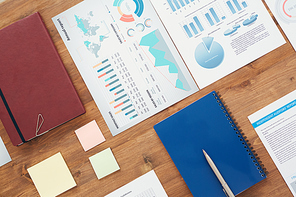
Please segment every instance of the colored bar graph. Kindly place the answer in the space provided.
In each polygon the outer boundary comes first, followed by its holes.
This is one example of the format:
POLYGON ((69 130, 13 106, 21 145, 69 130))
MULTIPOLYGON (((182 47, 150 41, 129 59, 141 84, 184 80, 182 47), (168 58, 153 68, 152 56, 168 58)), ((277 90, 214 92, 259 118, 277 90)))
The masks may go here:
POLYGON ((129 105, 116 112, 115 114, 117 114, 133 106, 132 104, 129 105))
POLYGON ((233 2, 237 8, 239 12, 241 9, 242 11, 242 9, 237 0, 233 0, 233 2))
POLYGON ((112 101, 108 104, 112 104, 127 96, 127 94, 123 95, 113 101, 112 101))
POLYGON ((128 102, 129 101, 131 100, 128 99, 124 101, 113 107, 116 108, 128 102))
POLYGON ((214 24, 213 20, 212 19, 209 14, 210 13, 206 13, 205 15, 211 26, 215 25, 214 24))
POLYGON ((217 23, 221 22, 220 21, 220 20, 217 15, 213 8, 211 8, 209 9, 214 18, 217 23))
POLYGON ((127 106, 123 108, 122 107, 122 111, 123 111, 133 106, 131 105, 133 104, 131 104, 127 106))
POLYGON ((135 116, 130 117, 130 119, 132 119, 138 116, 138 114, 133 115, 135 116))
POLYGON ((108 84, 105 85, 105 87, 107 87, 119 81, 119 79, 117 79, 113 81, 108 84))
POLYGON ((242 4, 245 9, 247 7, 247 3, 244 1, 243 0, 242 4))
POLYGON ((189 4, 190 3, 189 0, 185 0, 186 4, 189 4))
POLYGON ((118 88, 122 86, 122 84, 120 84, 114 87, 109 90, 111 92, 118 88))
POLYGON ((99 72, 100 72, 107 68, 111 66, 111 64, 108 64, 108 65, 96 71, 99 72))
POLYGON ((134 112, 136 110, 134 109, 130 111, 124 114, 126 115, 126 116, 134 112))
POLYGON ((176 9, 173 4, 172 1, 173 0, 167 0, 167 1, 173 12, 177 11, 176 10, 176 9))
POLYGON ((198 32, 196 28, 192 22, 189 24, 195 35, 199 33, 198 32))
POLYGON ((124 91, 124 89, 121 89, 121 90, 113 94, 116 95, 117 95, 124 91))
POLYGON ((226 2, 232 13, 235 14, 236 12, 233 6, 230 1, 228 1, 226 2))
POLYGON ((106 75, 107 74, 108 74, 113 71, 115 70, 112 69, 108 71, 107 72, 102 74, 99 76, 97 77, 100 78, 106 75))
POLYGON ((180 3, 183 8, 185 5, 183 1, 184 0, 179 0, 180 3))
POLYGON ((178 0, 173 0, 174 3, 178 10, 179 9, 181 8, 178 2, 176 1, 178 0))
POLYGON ((190 39, 192 36, 193 36, 189 29, 187 25, 184 25, 183 27, 190 39))
POLYGON ((193 18, 195 22, 200 30, 201 31, 205 30, 204 29, 201 24, 197 17, 196 16, 193 18))
POLYGON ((106 82, 111 79, 117 76, 115 73, 114 75, 106 79, 105 78, 105 82, 106 82))
POLYGON ((108 59, 105 60, 94 66, 92 67, 95 68, 99 66, 108 61, 108 59))

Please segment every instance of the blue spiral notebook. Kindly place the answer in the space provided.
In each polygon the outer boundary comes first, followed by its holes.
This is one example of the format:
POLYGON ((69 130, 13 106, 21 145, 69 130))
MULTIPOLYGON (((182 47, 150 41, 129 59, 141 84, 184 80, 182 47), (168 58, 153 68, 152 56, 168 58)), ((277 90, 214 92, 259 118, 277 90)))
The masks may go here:
POLYGON ((194 196, 217 196, 225 197, 222 187, 220 183, 207 162, 203 154, 202 149, 206 151, 215 163, 218 169, 233 192, 236 195, 247 189, 253 185, 266 178, 265 169, 262 169, 260 162, 256 157, 227 111, 219 97, 215 91, 214 91, 200 99, 154 126, 154 128, 169 154, 186 183, 188 187, 194 196))

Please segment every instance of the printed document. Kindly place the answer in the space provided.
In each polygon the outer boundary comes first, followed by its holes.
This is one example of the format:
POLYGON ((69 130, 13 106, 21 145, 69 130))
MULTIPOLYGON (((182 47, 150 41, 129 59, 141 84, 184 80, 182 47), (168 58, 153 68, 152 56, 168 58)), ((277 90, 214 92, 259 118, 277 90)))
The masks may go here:
POLYGON ((137 0, 133 1, 111 0, 86 0, 58 15, 52 19, 75 63, 112 134, 116 135, 147 118, 196 92, 198 88, 173 44, 149 1, 137 0))
POLYGON ((268 13, 261 0, 107 0, 86 0, 56 16, 52 19, 66 46, 112 134, 116 135, 194 93, 200 88, 203 88, 271 51, 285 43, 285 41, 268 13))
POLYGON ((274 102, 253 114, 248 117, 251 123, 274 162, 294 196, 296 196, 296 130, 296 90, 274 102))
POLYGON ((151 171, 145 174, 131 182, 125 185, 111 193, 104 197, 167 197, 167 195, 158 178, 153 169, 151 171))
POLYGON ((169 33, 171 37, 199 87, 203 88, 260 57, 285 43, 285 41, 262 2, 261 0, 151 0, 152 3, 169 33))

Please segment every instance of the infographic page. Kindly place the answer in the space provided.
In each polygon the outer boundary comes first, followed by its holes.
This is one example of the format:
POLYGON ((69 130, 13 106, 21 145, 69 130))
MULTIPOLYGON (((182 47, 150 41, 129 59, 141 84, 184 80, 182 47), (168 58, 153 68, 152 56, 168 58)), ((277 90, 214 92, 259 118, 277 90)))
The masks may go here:
POLYGON ((194 93, 198 90, 194 81, 160 21, 151 4, 148 0, 86 0, 53 18, 52 19, 75 63, 112 134, 115 135, 194 93))
POLYGON ((285 41, 268 13, 261 0, 150 0, 156 10, 189 69, 199 87, 203 88, 258 58, 285 43, 285 41))

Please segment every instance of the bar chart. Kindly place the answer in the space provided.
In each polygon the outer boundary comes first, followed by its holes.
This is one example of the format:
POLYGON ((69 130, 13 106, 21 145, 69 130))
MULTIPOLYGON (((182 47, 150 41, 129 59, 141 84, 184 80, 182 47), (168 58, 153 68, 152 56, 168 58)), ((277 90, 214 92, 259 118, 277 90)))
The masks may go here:
POLYGON ((174 12, 182 8, 183 7, 184 7, 192 2, 194 2, 194 0, 167 0, 167 2, 171 10, 174 12))
POLYGON ((206 22, 209 26, 213 26, 218 23, 219 23, 227 18, 221 7, 219 3, 216 3, 202 10, 201 13, 203 16, 206 22))
POLYGON ((188 38, 190 38, 204 31, 204 28, 201 22, 197 16, 195 16, 193 17, 188 19, 180 23, 181 26, 188 38))
POLYGON ((248 5, 246 1, 244 0, 226 0, 224 1, 231 14, 234 14, 248 7, 248 5))
POLYGON ((129 73, 128 69, 125 64, 119 53, 116 53, 107 58, 104 59, 98 63, 91 67, 99 85, 101 91, 108 102, 110 108, 117 126, 119 127, 127 124, 131 120, 137 117, 138 115, 137 111, 135 107, 136 107, 129 95, 130 89, 135 87, 136 85, 129 73), (131 84, 127 84, 126 81, 132 82, 131 84))
POLYGON ((226 19, 226 14, 225 16, 224 12, 220 6, 220 4, 216 2, 216 3, 209 4, 208 6, 200 10, 197 10, 200 12, 197 12, 180 23, 180 25, 187 37, 187 38, 191 38, 199 34, 205 30, 207 28, 213 26, 218 23, 226 19))

